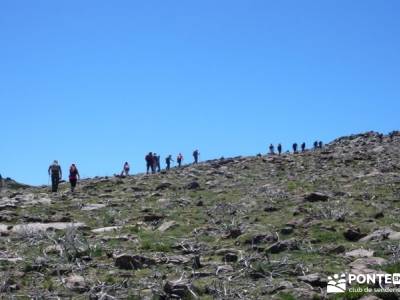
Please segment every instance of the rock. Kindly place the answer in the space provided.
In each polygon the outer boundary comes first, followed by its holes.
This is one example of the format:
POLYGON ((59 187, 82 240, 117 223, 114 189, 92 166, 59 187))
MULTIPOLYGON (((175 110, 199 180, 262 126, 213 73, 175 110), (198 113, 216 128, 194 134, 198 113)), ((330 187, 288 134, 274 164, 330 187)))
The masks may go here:
POLYGON ((163 232, 164 232, 172 228, 174 228, 178 226, 180 226, 174 221, 168 221, 166 222, 165 222, 157 228, 158 231, 163 232))
POLYGON ((223 260, 225 262, 237 262, 238 260, 238 255, 235 253, 228 253, 224 255, 223 260))
POLYGON ((323 252, 331 254, 340 254, 345 252, 346 250, 344 246, 342 245, 331 245, 324 247, 322 250, 323 252))
POLYGON ((73 274, 71 275, 65 279, 65 286, 69 289, 73 291, 82 293, 88 290, 88 287, 85 281, 84 277, 83 277, 79 275, 73 274))
POLYGON ((163 215, 155 214, 148 214, 143 216, 143 220, 146 222, 151 222, 158 221, 164 218, 164 216, 163 215))
POLYGON ((231 228, 225 236, 225 238, 230 238, 234 239, 240 236, 241 234, 242 236, 242 232, 240 228, 231 228))
POLYGON ((167 182, 163 182, 159 184, 156 188, 156 190, 162 190, 170 188, 172 185, 171 183, 167 182))
POLYGON ((91 230, 91 232, 96 233, 102 233, 106 232, 115 231, 119 230, 123 228, 122 226, 113 226, 109 227, 106 227, 98 228, 91 230))
POLYGON ((298 250, 298 242, 294 239, 290 239, 288 240, 280 241, 276 243, 275 243, 266 249, 266 252, 275 254, 278 253, 288 250, 298 250))
POLYGON ((121 269, 130 270, 146 268, 157 263, 155 259, 139 255, 122 254, 115 257, 115 266, 121 269))
POLYGON ((292 234, 294 230, 293 227, 290 227, 288 226, 283 228, 279 231, 283 234, 286 235, 292 234))
POLYGON ((276 207, 271 205, 266 205, 268 206, 264 207, 264 212, 273 212, 278 211, 278 207, 277 209, 276 207))
POLYGON ((376 241, 380 241, 389 239, 390 234, 392 234, 395 232, 389 228, 384 228, 375 231, 368 235, 360 239, 360 242, 376 241))
POLYGON ((327 286, 327 279, 319 274, 317 273, 313 273, 315 274, 312 274, 301 276, 298 277, 298 280, 305 282, 313 286, 314 287, 319 287, 323 288, 327 286))
POLYGON ((229 273, 234 271, 233 267, 230 265, 221 265, 223 266, 218 266, 216 270, 216 273, 214 274, 218 275, 220 273, 229 273))
POLYGON ((275 234, 270 233, 264 234, 266 233, 254 233, 249 236, 245 238, 244 243, 253 245, 254 244, 258 244, 268 242, 276 242, 278 238, 277 237, 275 234))
POLYGON ((329 196, 325 194, 319 192, 315 192, 310 194, 304 197, 307 202, 316 202, 320 201, 324 202, 328 200, 329 198, 329 196))
POLYGON ((56 222, 54 223, 34 223, 20 224, 13 226, 6 225, 0 224, 0 233, 14 233, 33 234, 39 232, 50 230, 64 230, 68 228, 68 227, 83 228, 87 228, 87 226, 83 223, 78 223, 56 222))
POLYGON ((190 183, 185 187, 190 190, 198 189, 200 188, 200 184, 196 181, 194 181, 190 183))
POLYGON ((361 249, 356 249, 346 253, 345 254, 346 257, 359 258, 373 257, 374 253, 375 252, 371 250, 361 249))
POLYGON ((163 289, 165 293, 166 293, 172 297, 177 297, 180 299, 191 299, 192 297, 197 298, 198 298, 194 291, 194 288, 189 281, 184 280, 180 279, 181 280, 171 281, 167 281, 165 284, 163 289))
POLYGON ((80 209, 83 211, 91 211, 100 209, 106 207, 106 205, 104 204, 89 204, 84 206, 80 209))
POLYGON ((364 236, 366 235, 362 234, 359 228, 348 228, 343 234, 346 239, 350 241, 357 241, 359 240, 364 236))

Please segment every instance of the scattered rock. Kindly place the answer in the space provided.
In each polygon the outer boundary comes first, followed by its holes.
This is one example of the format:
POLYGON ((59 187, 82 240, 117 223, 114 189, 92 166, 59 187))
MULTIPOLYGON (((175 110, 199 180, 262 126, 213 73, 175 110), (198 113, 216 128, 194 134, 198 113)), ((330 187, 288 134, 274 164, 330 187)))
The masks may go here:
POLYGON ((115 266, 121 269, 130 270, 146 268, 157 263, 155 259, 139 255, 122 254, 115 257, 115 266))
POLYGON ((329 196, 325 194, 319 192, 315 192, 310 194, 304 197, 307 202, 317 202, 319 201, 324 202, 328 200, 329 198, 329 196))
POLYGON ((313 286, 314 287, 319 287, 323 288, 327 286, 327 279, 323 276, 319 275, 321 274, 315 273, 313 274, 312 274, 301 276, 298 277, 299 280, 307 283, 313 286))
POLYGON ((71 275, 65 279, 65 286, 69 289, 76 292, 82 293, 88 290, 88 287, 85 281, 84 277, 83 277, 79 275, 73 274, 71 275))
POLYGON ((361 249, 356 249, 351 251, 350 251, 345 254, 346 257, 358 258, 362 258, 373 257, 374 253, 375 252, 371 250, 361 249))
POLYGON ((349 228, 343 233, 345 238, 350 241, 357 241, 361 239, 361 238, 365 236, 365 234, 362 234, 359 228, 349 228))
POLYGON ((191 190, 198 189, 200 188, 200 184, 196 181, 194 181, 192 182, 187 185, 187 189, 191 190))
POLYGON ((266 252, 275 254, 278 253, 288 250, 298 250, 298 244, 297 240, 293 239, 289 239, 289 240, 280 241, 276 243, 275 243, 266 249, 266 252))
POLYGON ((179 226, 175 221, 169 221, 165 222, 157 228, 158 231, 163 232, 167 231, 168 230, 176 227, 179 226))

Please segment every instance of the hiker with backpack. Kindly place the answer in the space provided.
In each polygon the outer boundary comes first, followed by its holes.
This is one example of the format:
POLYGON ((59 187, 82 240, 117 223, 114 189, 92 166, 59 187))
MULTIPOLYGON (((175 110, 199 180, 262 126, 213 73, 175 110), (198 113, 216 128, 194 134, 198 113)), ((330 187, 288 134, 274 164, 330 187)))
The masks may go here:
POLYGON ((121 173, 121 177, 124 176, 125 173, 125 176, 129 176, 130 167, 128 162, 125 162, 123 168, 122 172, 121 173))
POLYGON ((148 175, 149 173, 150 168, 153 174, 154 172, 154 159, 153 154, 152 152, 148 152, 150 153, 145 156, 145 157, 147 172, 148 175))
POLYGON ((323 142, 321 141, 319 141, 318 146, 319 149, 322 149, 323 147, 323 142))
POLYGON ((198 160, 199 156, 200 155, 199 150, 196 149, 193 153, 194 160, 194 164, 198 164, 198 160))
POLYGON ((174 162, 172 158, 172 155, 170 155, 165 159, 166 165, 166 170, 170 170, 171 161, 174 162))
POLYGON ((60 165, 59 165, 57 160, 54 160, 53 164, 49 166, 48 171, 49 176, 51 176, 52 188, 52 192, 57 192, 59 183, 62 177, 62 171, 60 165))
POLYGON ((269 151, 270 155, 274 155, 275 154, 274 151, 274 145, 271 143, 269 147, 269 151))
POLYGON ((301 151, 304 152, 305 152, 306 144, 304 141, 301 145, 301 151))
POLYGON ((180 168, 183 160, 183 156, 180 152, 177 157, 178 168, 180 168))
POLYGON ((279 143, 277 147, 278 153, 278 155, 281 155, 282 151, 282 145, 279 143))
POLYGON ((314 150, 318 149, 318 141, 315 141, 314 144, 314 150))
POLYGON ((71 192, 74 192, 78 179, 80 179, 79 171, 78 170, 75 164, 73 164, 70 166, 69 173, 69 180, 71 187, 71 192))
POLYGON ((296 154, 297 153, 297 149, 298 145, 299 144, 295 143, 292 145, 293 151, 293 153, 296 154))

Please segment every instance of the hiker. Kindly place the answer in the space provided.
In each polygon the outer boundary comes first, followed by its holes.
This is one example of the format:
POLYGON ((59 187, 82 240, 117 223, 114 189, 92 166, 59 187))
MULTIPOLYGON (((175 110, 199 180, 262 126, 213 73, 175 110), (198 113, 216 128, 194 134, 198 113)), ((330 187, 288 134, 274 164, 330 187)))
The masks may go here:
POLYGON ((274 152, 274 145, 272 144, 270 144, 269 149, 271 155, 272 155, 276 154, 274 152))
POLYGON ((183 160, 183 157, 181 153, 179 153, 177 157, 177 161, 179 169, 181 166, 181 164, 183 160))
POLYGON ((53 164, 49 166, 48 171, 49 176, 51 176, 52 188, 52 192, 57 192, 58 188, 59 181, 61 180, 62 176, 62 171, 60 166, 59 165, 57 160, 54 160, 53 164))
POLYGON ((3 179, 1 173, 0 175, 0 191, 2 189, 3 185, 3 179))
POLYGON ((293 153, 297 154, 295 153, 297 153, 297 149, 298 145, 299 144, 295 143, 292 145, 293 150, 293 153))
POLYGON ((154 172, 154 168, 153 164, 154 158, 152 152, 148 152, 150 153, 146 155, 145 160, 146 160, 147 174, 149 174, 149 173, 150 168, 153 174, 154 172))
POLYGON ((79 171, 78 170, 75 164, 73 164, 70 166, 69 173, 69 180, 71 187, 71 192, 74 192, 78 179, 80 179, 79 171))
POLYGON ((130 167, 128 162, 125 162, 123 168, 122 172, 121 173, 121 177, 124 176, 125 173, 125 176, 129 176, 130 167))
POLYGON ((166 170, 170 170, 170 165, 172 160, 173 163, 172 155, 170 155, 166 158, 165 162, 166 160, 166 166, 167 164, 166 169, 166 170))
POLYGON ((314 144, 314 150, 318 149, 318 141, 315 141, 314 144))
POLYGON ((279 143, 277 147, 278 153, 278 155, 281 155, 282 151, 282 145, 279 143))
POLYGON ((304 141, 301 145, 301 151, 304 152, 305 152, 306 144, 304 141))
POLYGON ((319 149, 322 149, 323 145, 323 142, 321 141, 319 141, 318 146, 319 149))
POLYGON ((379 142, 382 143, 383 141, 383 137, 385 136, 381 133, 379 133, 377 137, 378 137, 379 142))
POLYGON ((160 155, 154 154, 155 167, 154 170, 158 172, 161 172, 160 161, 160 155))
POLYGON ((200 155, 199 150, 196 149, 193 153, 194 160, 194 164, 197 164, 198 163, 198 159, 199 155, 200 155))

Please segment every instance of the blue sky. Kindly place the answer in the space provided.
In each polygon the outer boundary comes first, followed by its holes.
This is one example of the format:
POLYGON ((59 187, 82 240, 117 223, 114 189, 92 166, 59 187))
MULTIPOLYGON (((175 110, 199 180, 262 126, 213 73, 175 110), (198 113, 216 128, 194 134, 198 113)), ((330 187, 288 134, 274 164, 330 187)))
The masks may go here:
POLYGON ((120 171, 125 160, 130 161, 133 173, 144 171, 144 155, 151 150, 163 155, 183 153, 188 162, 194 149, 199 148, 202 159, 266 152, 269 144, 281 142, 287 149, 294 141, 312 143, 316 138, 327 142, 339 136, 370 130, 386 132, 399 128, 400 94, 400 2, 396 0, 374 1, 366 0, 288 1, 217 1, 213 0, 191 1, 54 1, 2 0, 0 4, 0 110, 1 122, 0 173, 22 182, 33 184, 48 184, 47 168, 53 159, 59 159, 65 173, 72 162, 77 163, 82 176, 111 175, 120 171))

